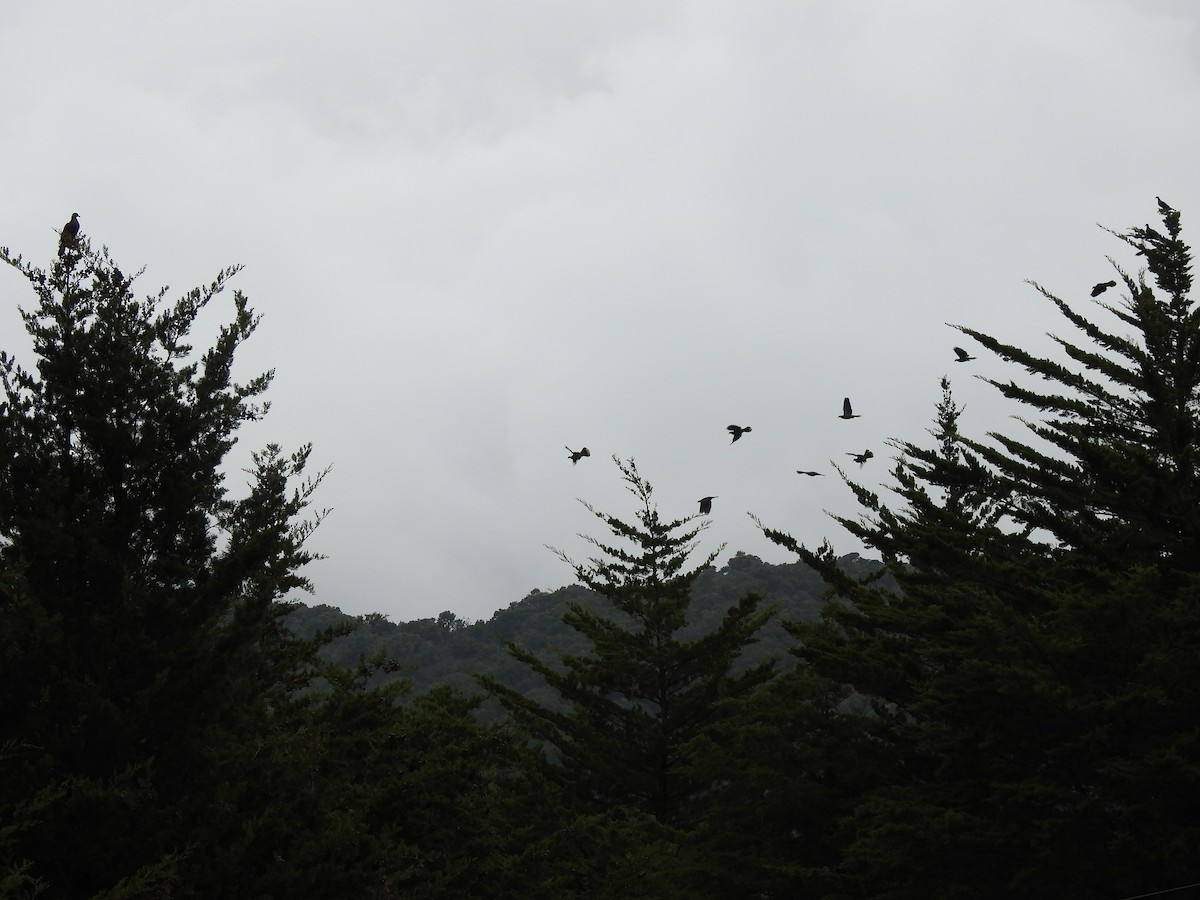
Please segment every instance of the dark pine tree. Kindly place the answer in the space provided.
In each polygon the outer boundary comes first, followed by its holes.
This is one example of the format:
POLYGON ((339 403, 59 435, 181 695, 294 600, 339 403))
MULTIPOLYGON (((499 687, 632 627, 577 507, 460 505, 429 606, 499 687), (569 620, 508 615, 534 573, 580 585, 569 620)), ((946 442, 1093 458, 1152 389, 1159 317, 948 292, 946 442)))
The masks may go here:
POLYGON ((225 287, 237 268, 226 269, 209 285, 167 304, 164 291, 139 300, 130 279, 81 234, 47 272, 0 248, 0 258, 29 283, 35 304, 21 311, 37 365, 27 370, 9 353, 0 354, 0 651, 0 877, 23 889, 44 885, 50 896, 139 895, 178 889, 192 860, 204 854, 217 785, 237 776, 277 712, 310 676, 313 644, 295 639, 280 622, 292 606, 284 596, 309 584, 299 571, 314 556, 302 547, 321 514, 305 518, 311 495, 322 476, 305 477, 309 447, 287 454, 274 444, 253 455, 247 491, 234 497, 221 472, 240 426, 263 415, 270 372, 238 384, 233 377, 234 355, 259 323, 241 292, 234 292, 232 318, 202 354, 185 343, 198 315, 225 287))
POLYGON ((629 522, 584 505, 610 529, 613 542, 587 538, 603 555, 572 566, 579 581, 611 603, 612 615, 571 604, 563 620, 592 643, 589 653, 560 655, 558 663, 546 662, 520 646, 510 645, 512 654, 541 675, 562 700, 559 706, 542 705, 488 678, 481 679, 512 715, 552 748, 559 772, 586 812, 625 808, 647 815, 661 825, 681 829, 693 821, 701 797, 710 786, 688 771, 694 741, 718 720, 721 700, 746 695, 772 675, 771 661, 739 672, 737 658, 771 614, 755 594, 744 597, 713 631, 688 640, 683 637, 694 581, 714 561, 717 550, 694 568, 686 568, 703 525, 693 526, 694 517, 664 521, 653 503, 651 485, 639 474, 633 461, 615 460, 638 505, 635 521, 629 522))
POLYGON ((839 896, 1123 898, 1200 882, 1200 752, 1194 711, 1200 703, 1200 457, 1200 310, 1191 300, 1190 250, 1181 239, 1179 212, 1166 209, 1161 232, 1148 226, 1117 235, 1144 257, 1152 280, 1117 269, 1127 296, 1119 304, 1087 299, 1100 317, 1039 287, 1080 337, 1057 340, 1065 359, 1043 358, 969 328, 959 329, 1004 360, 1040 377, 1048 388, 997 380, 990 383, 1027 410, 1028 438, 994 433, 975 441, 959 433, 960 412, 945 385, 932 448, 897 441, 896 509, 851 483, 864 515, 837 520, 881 556, 899 590, 839 574, 828 545, 814 552, 774 529, 766 534, 821 570, 837 591, 819 624, 793 623, 800 658, 821 675, 851 686, 873 701, 867 726, 881 747, 879 772, 855 800, 839 864, 839 896))

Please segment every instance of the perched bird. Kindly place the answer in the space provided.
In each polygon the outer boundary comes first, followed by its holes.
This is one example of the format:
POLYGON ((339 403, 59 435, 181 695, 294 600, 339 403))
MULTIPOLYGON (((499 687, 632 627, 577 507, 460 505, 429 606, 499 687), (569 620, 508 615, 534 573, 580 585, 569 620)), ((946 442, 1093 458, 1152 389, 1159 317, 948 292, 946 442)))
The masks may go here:
POLYGON ((714 496, 702 497, 698 502, 699 504, 699 513, 705 515, 710 514, 712 506, 712 501, 717 498, 714 496))
POLYGON ((565 447, 570 455, 569 458, 572 462, 574 466, 582 458, 591 456, 589 449, 585 447, 578 451, 574 451, 569 447, 565 447))
POLYGON ((1114 279, 1109 281, 1098 283, 1091 288, 1091 296, 1096 297, 1105 292, 1108 288, 1115 287, 1117 283, 1114 279))
POLYGON ((843 407, 843 411, 839 418, 848 420, 854 418, 861 417, 861 416, 853 413, 850 399, 848 398, 844 398, 843 407))
POLYGON ((728 425, 727 429, 732 435, 731 443, 738 441, 744 433, 749 433, 753 429, 749 426, 728 425))
POLYGON ((820 472, 815 471, 801 470, 796 470, 798 474, 808 476, 820 476, 825 474, 820 472))
POLYGON ((1156 196, 1156 199, 1160 213, 1164 215, 1174 212, 1173 208, 1159 197, 1156 196))
POLYGON ((856 462, 861 466, 869 459, 873 458, 873 453, 869 448, 860 454, 852 453, 846 454, 853 457, 855 462, 856 462))
POLYGON ((965 362, 975 360, 976 358, 970 355, 962 348, 957 346, 953 348, 957 356, 956 362, 965 362))
POLYGON ((67 249, 74 245, 80 230, 79 213, 72 213, 70 221, 64 225, 60 232, 60 239, 58 252, 60 257, 65 255, 67 249))

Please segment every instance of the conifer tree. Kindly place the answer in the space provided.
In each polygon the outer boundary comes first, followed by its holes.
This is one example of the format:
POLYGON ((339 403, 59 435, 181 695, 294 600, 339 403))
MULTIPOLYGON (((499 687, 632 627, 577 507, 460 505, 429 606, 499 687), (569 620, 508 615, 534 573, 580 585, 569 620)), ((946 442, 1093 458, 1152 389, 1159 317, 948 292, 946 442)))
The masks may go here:
POLYGON ((0 353, 0 540, 0 792, 0 875, 48 887, 52 896, 135 895, 177 887, 190 857, 201 843, 216 782, 240 770, 271 718, 311 673, 313 644, 295 639, 282 625, 288 592, 309 585, 299 570, 315 557, 302 546, 322 514, 304 518, 321 475, 305 477, 309 447, 288 454, 274 444, 253 455, 248 492, 237 498, 226 488, 222 468, 240 425, 263 415, 270 372, 238 384, 233 375, 234 356, 259 323, 240 291, 233 295, 233 316, 208 350, 196 354, 187 342, 199 312, 224 290, 238 268, 225 269, 212 283, 167 304, 165 289, 142 300, 109 255, 79 234, 47 272, 0 248, 0 258, 29 282, 36 304, 21 311, 37 366, 27 370, 11 353, 0 353))
POLYGON ((1026 439, 995 433, 973 440, 959 433, 960 412, 945 385, 932 448, 896 441, 895 507, 851 483, 864 516, 837 520, 880 554, 899 591, 839 575, 829 545, 813 552, 775 529, 766 534, 821 570, 837 591, 821 623, 791 626, 802 641, 797 652, 812 668, 873 698, 872 736, 887 748, 874 787, 862 791, 853 808, 854 829, 841 853, 842 897, 1125 897, 1196 882, 1200 835, 1193 811, 1200 802, 1200 768, 1194 712, 1200 700, 1200 659, 1193 650, 1200 627, 1200 475, 1196 443, 1200 398, 1200 310, 1191 300, 1190 250, 1181 238, 1179 213, 1162 203, 1163 230, 1138 226, 1118 236, 1143 256, 1154 283, 1116 267, 1127 294, 1119 305, 1095 300, 1099 312, 1116 318, 1117 329, 1038 286, 1080 337, 1056 339, 1066 359, 1043 358, 971 328, 960 329, 1001 358, 1045 379, 1049 389, 991 379, 1001 393, 1030 410, 1026 439))
POLYGON ((632 523, 584 504, 610 531, 614 540, 587 539, 602 555, 572 566, 578 580, 610 603, 611 610, 572 603, 563 620, 591 641, 590 653, 560 655, 557 664, 543 660, 523 648, 510 644, 512 654, 540 674, 563 701, 558 707, 543 706, 488 678, 481 679, 513 716, 554 749, 560 775, 569 783, 587 811, 631 807, 670 827, 687 823, 693 802, 708 785, 687 773, 692 742, 716 721, 721 699, 745 695, 771 675, 771 662, 737 673, 737 658, 771 614, 754 594, 743 598, 714 631, 692 638, 684 638, 693 581, 714 561, 719 548, 690 570, 687 565, 703 525, 693 525, 694 517, 664 521, 652 500, 652 487, 639 473, 634 462, 614 458, 639 507, 632 523))

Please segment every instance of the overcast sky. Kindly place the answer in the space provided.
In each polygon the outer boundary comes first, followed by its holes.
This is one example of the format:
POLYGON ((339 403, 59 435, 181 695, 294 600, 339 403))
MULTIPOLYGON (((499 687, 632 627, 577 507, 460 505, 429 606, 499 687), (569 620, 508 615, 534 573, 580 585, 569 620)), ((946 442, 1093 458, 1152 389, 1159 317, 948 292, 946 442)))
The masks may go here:
MULTIPOLYGON (((97 3, 71 0, 7 8, 0 40, 2 202, 0 244, 49 265, 59 227, 76 210, 93 244, 107 246, 144 295, 170 284, 175 297, 235 262, 246 266, 235 281, 264 320, 238 361, 243 380, 274 367, 271 415, 243 431, 229 484, 244 491, 239 465, 262 443, 314 443, 313 463, 333 467, 316 500, 333 510, 309 545, 329 558, 308 567, 317 602, 402 621, 450 610, 470 620, 575 579, 546 544, 586 559, 581 533, 604 535, 577 497, 616 515, 635 512, 610 456, 635 457, 666 517, 691 515, 700 496, 718 495, 700 548, 791 561, 757 530, 748 512, 812 545, 828 535, 839 552, 862 551, 826 514, 858 512, 831 459, 871 487, 889 484, 887 438, 921 439, 932 420, 942 374, 951 374, 967 434, 1018 430, 1010 408, 972 374, 1011 375, 989 356, 959 367, 950 348, 967 340, 944 323, 962 323, 1037 349, 1061 322, 1025 278, 1084 306, 1092 283, 1112 277, 1107 255, 1136 271, 1137 261, 1096 223, 1122 228, 1152 220, 1156 193, 1181 210, 1193 243, 1200 234, 1200 6, 1189 0, 945 0, 854 2, 317 2, 97 3), (860 470, 845 454, 869 448, 878 455, 860 470), (846 394, 862 418, 837 419, 846 394), (754 427, 731 447, 728 423, 754 427), (564 446, 593 453, 572 467, 564 446), (830 474, 802 479, 798 467, 830 474)), ((16 305, 32 302, 24 282, 11 270, 0 275, 0 349, 28 350, 16 305)), ((231 296, 202 321, 210 336, 231 311, 231 296)))

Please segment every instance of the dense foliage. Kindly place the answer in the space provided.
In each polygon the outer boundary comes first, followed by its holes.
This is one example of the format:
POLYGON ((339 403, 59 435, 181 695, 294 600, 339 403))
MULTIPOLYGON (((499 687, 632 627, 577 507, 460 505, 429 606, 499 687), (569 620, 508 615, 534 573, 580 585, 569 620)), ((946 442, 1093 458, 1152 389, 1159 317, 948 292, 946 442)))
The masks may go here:
POLYGON ((663 520, 652 500, 652 489, 631 461, 617 461, 627 486, 639 503, 632 523, 588 507, 610 529, 609 542, 588 538, 603 554, 573 568, 581 583, 609 600, 615 612, 609 616, 579 604, 570 604, 563 620, 591 644, 583 654, 560 653, 556 662, 544 660, 525 648, 510 642, 509 652, 540 675, 567 705, 547 705, 522 695, 485 675, 481 679, 513 715, 550 746, 558 769, 585 807, 627 806, 652 816, 659 823, 677 826, 694 814, 695 802, 708 786, 688 772, 690 744, 716 720, 719 700, 744 695, 771 676, 772 660, 735 673, 735 662, 772 613, 759 610, 761 596, 747 593, 712 630, 690 640, 683 637, 694 581, 713 562, 715 552, 693 569, 686 567, 701 528, 688 519, 663 520))
POLYGON ((169 305, 163 292, 138 300, 131 279, 79 234, 46 272, 1 249, 0 258, 29 282, 36 304, 22 313, 37 366, 28 370, 7 352, 0 359, 0 896, 92 897, 389 896, 505 895, 512 883, 501 878, 538 845, 520 797, 546 794, 527 785, 524 741, 502 730, 478 727, 472 701, 437 691, 409 706, 394 702, 403 685, 368 692, 371 670, 325 665, 315 653, 326 634, 303 640, 285 626, 291 593, 308 585, 299 570, 314 557, 302 546, 322 514, 305 515, 323 473, 305 477, 309 447, 288 454, 273 444, 253 455, 248 492, 235 498, 224 484, 222 469, 242 423, 262 416, 270 372, 240 384, 233 379, 235 353, 259 323, 242 294, 234 293, 232 319, 201 354, 187 343, 199 312, 223 291, 236 268, 169 305), (499 784, 506 803, 492 803, 499 784))
POLYGON ((1095 302, 1096 312, 1115 320, 1115 328, 1038 286, 1079 337, 1056 339, 1066 359, 1042 358, 970 328, 960 329, 1000 357, 1042 378, 1046 388, 993 379, 992 385, 1026 409, 1028 436, 970 439, 960 432, 961 411, 944 382, 932 447, 897 441, 896 508, 852 484, 865 515, 840 523, 880 554, 900 593, 839 575, 828 546, 813 552, 773 529, 767 534, 819 569, 838 588, 820 623, 794 623, 803 667, 871 697, 872 712, 861 720, 862 744, 880 749, 878 771, 842 813, 853 825, 836 867, 840 897, 1126 897, 1200 881, 1200 727, 1194 713, 1200 697, 1200 462, 1196 442, 1200 410, 1200 311, 1191 300, 1190 251, 1181 239, 1180 213, 1162 204, 1163 231, 1146 226, 1118 235, 1145 260, 1151 279, 1117 269, 1127 295, 1122 303, 1095 302))
POLYGON ((238 739, 253 731, 310 669, 310 649, 280 626, 282 595, 307 583, 297 571, 313 557, 301 545, 320 517, 301 518, 321 477, 303 479, 309 448, 289 454, 272 445, 255 454, 247 496, 231 498, 219 470, 241 423, 261 416, 269 372, 240 385, 232 377, 233 357, 258 324, 243 295, 235 293, 233 319, 198 359, 184 341, 198 314, 225 286, 235 268, 164 308, 162 294, 138 301, 130 279, 80 235, 46 272, 0 251, 32 287, 37 306, 21 311, 37 362, 36 372, 22 368, 11 355, 0 355, 0 565, 3 707, 0 712, 7 820, 2 854, 28 884, 49 884, 56 895, 85 896, 106 889, 128 894, 177 879, 191 847, 173 826, 182 816, 200 822, 212 814, 207 802, 228 770, 244 764, 238 739))

